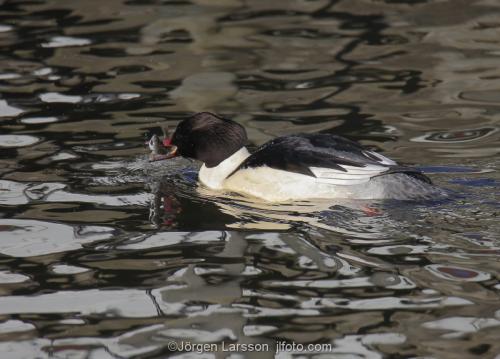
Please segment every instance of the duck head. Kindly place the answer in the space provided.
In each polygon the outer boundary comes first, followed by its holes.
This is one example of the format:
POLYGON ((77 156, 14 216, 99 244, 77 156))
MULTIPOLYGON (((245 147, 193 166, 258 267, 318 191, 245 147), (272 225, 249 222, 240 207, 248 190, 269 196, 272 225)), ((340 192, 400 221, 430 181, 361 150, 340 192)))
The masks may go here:
POLYGON ((169 148, 169 153, 168 158, 179 156, 187 157, 198 160, 204 163, 207 168, 215 167, 228 158, 243 147, 248 139, 244 127, 234 121, 228 119, 224 119, 208 112, 201 112, 179 123, 172 137, 164 139, 162 143, 164 147, 169 148))

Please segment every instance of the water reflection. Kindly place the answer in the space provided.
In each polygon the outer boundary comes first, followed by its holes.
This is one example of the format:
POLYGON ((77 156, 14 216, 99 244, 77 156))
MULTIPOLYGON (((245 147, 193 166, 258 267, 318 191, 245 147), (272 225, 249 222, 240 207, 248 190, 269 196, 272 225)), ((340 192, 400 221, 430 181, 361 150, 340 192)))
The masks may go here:
POLYGON ((41 43, 41 47, 48 48, 69 47, 74 46, 83 46, 91 44, 91 41, 88 39, 71 37, 63 36, 57 36, 50 39, 50 42, 45 43, 41 43))
POLYGON ((14 257, 29 257, 42 255, 52 253, 64 252, 81 248, 83 244, 105 239, 111 238, 113 229, 109 227, 87 226, 72 227, 72 226, 44 221, 13 219, 0 219, 0 230, 2 233, 2 240, 0 246, 0 253, 14 257))
MULTIPOLYGON (((197 353, 170 352, 168 342, 188 340, 199 343, 269 343, 272 352, 243 354, 249 357, 274 357, 276 341, 332 344, 331 351, 308 355, 375 358, 395 356, 416 357, 494 356, 500 349, 497 338, 499 274, 498 179, 498 6, 495 2, 391 1, 287 1, 283 3, 197 0, 189 2, 156 1, 76 2, 6 2, 1 5, 0 41, 3 51, 0 78, 0 351, 15 358, 82 357, 189 357, 197 353), (197 164, 179 159, 168 164, 147 164, 143 137, 163 125, 171 126, 198 110, 210 110, 235 119, 247 128, 252 147, 277 136, 297 132, 337 133, 357 140, 402 162, 418 165, 439 185, 454 191, 450 199, 409 203, 370 201, 263 203, 231 193, 214 193, 196 185, 197 164)), ((297 352, 277 354, 281 358, 306 354, 297 352)))
POLYGON ((480 272, 472 269, 456 267, 445 266, 435 264, 437 265, 429 265, 425 267, 435 275, 445 279, 459 281, 484 281, 490 279, 491 277, 490 273, 480 272))
MULTIPOLYGON (((13 106, 11 106, 4 100, 0 100, 0 117, 15 117, 25 112, 21 109, 13 106)), ((12 78, 16 78, 18 77, 14 75, 14 77, 10 76, 8 77, 12 78)), ((5 79, 5 75, 4 78, 2 79, 5 79)))
POLYGON ((457 131, 439 132, 432 133, 421 136, 413 139, 413 141, 420 142, 438 142, 459 143, 473 141, 478 140, 489 135, 498 131, 498 128, 480 128, 476 129, 470 129, 457 131))
POLYGON ((423 324, 424 327, 429 329, 451 331, 451 333, 442 334, 442 338, 457 338, 464 337, 468 333, 473 333, 489 327, 495 327, 500 325, 500 320, 493 318, 485 318, 463 317, 453 317, 440 320, 428 322, 423 324))

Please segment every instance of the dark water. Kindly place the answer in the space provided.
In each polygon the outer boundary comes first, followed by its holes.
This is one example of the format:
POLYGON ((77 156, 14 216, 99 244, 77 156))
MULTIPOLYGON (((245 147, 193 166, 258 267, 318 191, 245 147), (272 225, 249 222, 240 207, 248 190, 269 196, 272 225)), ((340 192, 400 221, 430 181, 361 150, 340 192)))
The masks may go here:
POLYGON ((34 1, 3 1, 0 10, 0 358, 223 358, 222 344, 268 344, 269 350, 239 353, 244 357, 275 357, 276 342, 298 345, 329 344, 327 349, 279 353, 278 357, 357 358, 500 358, 499 237, 500 3, 496 1, 405 1, 401 0, 311 1, 166 0, 34 1), (297 132, 337 133, 359 141, 399 161, 422 167, 437 184, 454 192, 451 200, 422 203, 382 202, 306 202, 271 205, 225 193, 212 193, 196 186, 196 163, 181 159, 165 164, 147 164, 144 134, 159 131, 159 122, 172 126, 193 112, 207 109, 239 121, 247 128, 252 146, 280 135, 297 132), (219 352, 175 351, 171 343, 218 344, 219 352))

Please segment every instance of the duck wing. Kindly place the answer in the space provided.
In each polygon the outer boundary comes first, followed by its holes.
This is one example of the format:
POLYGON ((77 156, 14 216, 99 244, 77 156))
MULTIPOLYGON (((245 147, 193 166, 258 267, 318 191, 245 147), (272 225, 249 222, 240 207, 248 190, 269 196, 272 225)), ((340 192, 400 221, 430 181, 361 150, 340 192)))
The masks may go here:
POLYGON ((426 182, 430 183, 429 179, 417 170, 401 166, 392 160, 375 152, 367 150, 357 143, 336 135, 324 134, 299 134, 297 135, 279 137, 272 140, 263 145, 242 163, 238 169, 252 168, 266 166, 275 169, 287 171, 315 177, 321 182, 337 185, 352 185, 366 182, 374 177, 391 173, 404 173, 426 182))

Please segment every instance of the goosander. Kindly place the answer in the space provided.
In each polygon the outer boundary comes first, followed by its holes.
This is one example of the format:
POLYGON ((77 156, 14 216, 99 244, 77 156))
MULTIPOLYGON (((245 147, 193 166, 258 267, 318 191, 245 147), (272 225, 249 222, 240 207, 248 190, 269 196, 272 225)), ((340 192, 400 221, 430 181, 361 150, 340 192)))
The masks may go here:
POLYGON ((203 163, 198 178, 203 185, 211 189, 241 193, 272 202, 320 198, 369 199, 413 199, 432 198, 443 192, 432 184, 429 178, 416 169, 399 165, 394 161, 376 152, 365 149, 357 143, 337 135, 325 134, 300 134, 278 137, 264 144, 251 154, 246 147, 247 135, 243 126, 232 120, 223 118, 208 112, 201 112, 179 123, 172 137, 164 139, 160 144, 168 149, 167 153, 159 153, 157 140, 152 139, 149 144, 153 151, 152 160, 161 160, 181 156, 198 160, 203 163))

